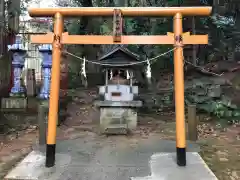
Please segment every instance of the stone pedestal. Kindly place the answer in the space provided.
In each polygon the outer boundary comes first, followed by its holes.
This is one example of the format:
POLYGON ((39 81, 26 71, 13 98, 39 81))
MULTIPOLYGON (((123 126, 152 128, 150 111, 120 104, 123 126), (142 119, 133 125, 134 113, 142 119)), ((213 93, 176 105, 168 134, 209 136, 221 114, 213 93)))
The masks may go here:
POLYGON ((102 101, 96 101, 95 104, 96 106, 100 107, 100 131, 101 133, 110 134, 126 134, 129 132, 131 132, 136 129, 137 125, 137 113, 135 109, 136 108, 141 106, 143 102, 139 101, 134 101, 124 102, 118 101, 120 102, 102 101))
POLYGON ((130 109, 122 108, 101 108, 100 111, 100 129, 101 133, 114 134, 127 134, 128 132, 133 130, 136 129, 137 125, 137 114, 134 110, 130 109))
POLYGON ((39 96, 41 99, 45 99, 45 100, 49 99, 50 93, 50 85, 51 77, 52 59, 52 45, 48 44, 46 45, 39 46, 39 51, 42 55, 42 64, 43 80, 43 84, 41 88, 41 90, 39 96))

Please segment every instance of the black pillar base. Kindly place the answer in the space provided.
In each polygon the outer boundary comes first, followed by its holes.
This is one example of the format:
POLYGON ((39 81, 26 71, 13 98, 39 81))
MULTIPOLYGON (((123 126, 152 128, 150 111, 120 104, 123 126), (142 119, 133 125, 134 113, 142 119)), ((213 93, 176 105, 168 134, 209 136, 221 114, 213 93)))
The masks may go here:
POLYGON ((180 166, 186 166, 186 148, 177 148, 177 165, 180 166))
POLYGON ((47 144, 46 149, 46 162, 45 166, 48 168, 53 167, 55 164, 55 157, 56 145, 54 144, 47 144))

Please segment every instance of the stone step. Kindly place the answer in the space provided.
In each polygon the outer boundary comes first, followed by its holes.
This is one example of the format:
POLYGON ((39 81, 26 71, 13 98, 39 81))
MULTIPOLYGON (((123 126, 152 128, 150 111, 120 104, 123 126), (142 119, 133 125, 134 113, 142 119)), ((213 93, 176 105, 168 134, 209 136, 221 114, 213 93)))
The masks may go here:
POLYGON ((128 128, 127 124, 111 124, 110 126, 109 124, 105 130, 105 134, 127 134, 128 132, 128 128))
POLYGON ((157 153, 152 155, 151 158, 150 162, 151 176, 141 177, 132 177, 131 180, 184 180, 217 180, 217 178, 209 168, 201 157, 197 152, 188 152, 187 155, 187 166, 185 167, 179 167, 176 163, 176 153, 157 153))

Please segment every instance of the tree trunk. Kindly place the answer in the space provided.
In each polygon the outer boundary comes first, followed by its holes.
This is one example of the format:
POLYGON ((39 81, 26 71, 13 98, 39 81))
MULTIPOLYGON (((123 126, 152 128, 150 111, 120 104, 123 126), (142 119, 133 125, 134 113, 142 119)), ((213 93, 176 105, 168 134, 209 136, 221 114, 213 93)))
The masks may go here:
MULTIPOLYGON (((192 51, 192 62, 195 67, 197 64, 196 49, 197 48, 196 45, 192 45, 193 50, 192 51)), ((195 21, 195 17, 192 17, 192 34, 195 35, 196 34, 195 21)))

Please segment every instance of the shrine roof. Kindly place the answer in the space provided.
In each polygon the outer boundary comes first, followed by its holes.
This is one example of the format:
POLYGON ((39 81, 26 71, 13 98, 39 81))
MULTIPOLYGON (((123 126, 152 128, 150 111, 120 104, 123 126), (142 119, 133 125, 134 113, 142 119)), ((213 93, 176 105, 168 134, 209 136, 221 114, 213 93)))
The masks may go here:
POLYGON ((128 56, 131 61, 138 61, 140 57, 138 57, 140 56, 136 54, 130 51, 130 50, 123 46, 118 46, 109 51, 104 55, 97 60, 101 61, 108 60, 112 59, 111 56, 119 52, 120 52, 128 56))

